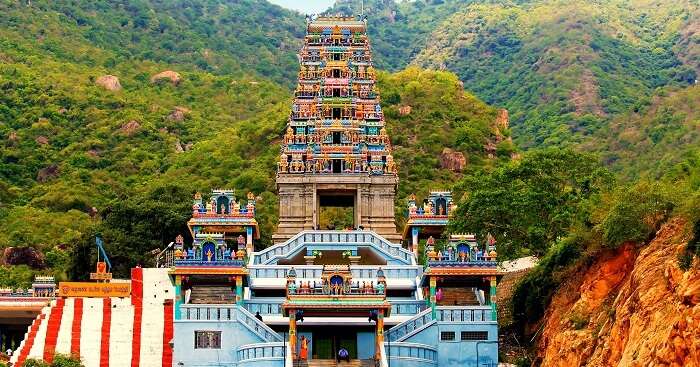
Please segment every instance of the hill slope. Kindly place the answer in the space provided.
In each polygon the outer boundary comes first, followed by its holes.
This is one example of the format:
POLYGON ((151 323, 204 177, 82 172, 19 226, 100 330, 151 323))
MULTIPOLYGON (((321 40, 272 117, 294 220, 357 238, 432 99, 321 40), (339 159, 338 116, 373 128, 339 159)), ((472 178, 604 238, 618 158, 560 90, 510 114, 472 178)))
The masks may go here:
POLYGON ((690 87, 661 93, 653 98, 649 106, 642 107, 639 111, 621 115, 613 119, 609 125, 602 128, 581 144, 582 149, 598 152, 600 156, 618 172, 631 179, 644 174, 658 177, 669 173, 672 168, 679 169, 678 163, 689 160, 694 162, 694 156, 700 153, 700 95, 700 86, 695 85, 690 87))
MULTIPOLYGON (((517 142, 526 148, 547 145, 563 146, 579 142, 600 128, 605 128, 615 116, 646 106, 658 88, 668 86, 686 86, 693 83, 700 71, 700 40, 698 36, 699 2, 693 1, 636 0, 630 1, 615 0, 599 2, 559 0, 498 1, 463 1, 451 0, 396 2, 389 0, 366 1, 371 26, 370 31, 377 41, 374 45, 379 66, 391 69, 400 68, 409 63, 429 68, 450 70, 459 75, 466 88, 489 103, 508 108, 517 142)), ((347 1, 339 1, 332 11, 352 11, 347 1)))
POLYGON ((114 1, 100 0, 84 2, 33 0, 30 7, 25 1, 1 0, 0 5, 0 23, 3 33, 3 48, 21 47, 26 43, 36 44, 42 50, 50 51, 53 56, 88 67, 100 66, 110 68, 129 60, 160 62, 218 74, 239 77, 253 73, 290 86, 296 75, 296 56, 304 31, 304 19, 298 14, 262 0, 229 1, 225 0, 200 1, 194 0, 122 0, 114 1), (87 43, 96 48, 88 52, 81 47, 87 43))
MULTIPOLYGON (((291 46, 300 40, 290 38, 304 31, 302 18, 297 16, 288 30, 281 25, 286 20, 241 16, 237 8, 262 17, 269 8, 286 16, 291 13, 258 1, 228 2, 100 2, 82 3, 33 1, 31 8, 14 1, 0 2, 0 176, 0 249, 14 248, 1 259, 7 267, 0 266, 0 284, 27 284, 33 271, 46 267, 60 277, 70 270, 75 277, 86 274, 94 256, 92 238, 99 233, 105 240, 117 273, 125 273, 131 265, 151 262, 150 251, 171 241, 178 234, 187 232, 184 225, 189 215, 191 194, 217 187, 234 187, 241 196, 249 190, 259 195, 258 216, 265 236, 261 245, 267 245, 275 227, 277 208, 274 179, 279 143, 290 109, 291 93, 286 85, 299 69, 293 57, 288 66, 271 43, 234 33, 240 27, 251 29, 250 37, 259 37, 264 32, 291 46), (219 40, 244 43, 247 47, 211 47, 213 57, 203 64, 200 53, 168 48, 164 42, 170 38, 199 50, 201 43, 219 40), (178 19, 177 25, 162 31, 139 29, 138 15, 142 6, 161 23, 169 18, 178 19), (209 36, 202 27, 215 12, 215 21, 230 25, 209 36), (277 66, 251 62, 267 46, 277 66), (153 79, 165 70, 172 79, 153 79), (257 66, 268 78, 258 75, 257 66)), ((385 97, 384 107, 402 178, 399 206, 411 191, 423 196, 430 188, 450 186, 461 174, 442 168, 439 158, 444 147, 467 156, 471 165, 487 165, 509 157, 512 148, 506 123, 498 119, 498 111, 465 92, 455 74, 412 69, 396 74, 381 74, 379 88, 385 97), (409 113, 399 112, 408 105, 413 107, 409 113), (443 135, 444 131, 454 132, 454 137, 443 135)))

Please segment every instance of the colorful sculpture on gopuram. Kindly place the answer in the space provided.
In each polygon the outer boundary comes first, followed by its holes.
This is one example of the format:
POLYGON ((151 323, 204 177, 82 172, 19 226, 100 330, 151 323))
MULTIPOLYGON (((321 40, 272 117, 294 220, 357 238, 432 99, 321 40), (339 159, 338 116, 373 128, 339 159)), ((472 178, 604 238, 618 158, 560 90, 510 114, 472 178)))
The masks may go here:
POLYGON ((321 206, 354 206, 353 227, 373 230, 391 240, 400 240, 394 221, 394 196, 398 181, 396 164, 394 160, 377 89, 369 39, 366 32, 366 22, 352 17, 321 17, 307 21, 307 34, 299 54, 300 70, 294 100, 279 157, 277 183, 280 199, 279 227, 273 238, 276 242, 282 242, 302 230, 319 228, 321 206))

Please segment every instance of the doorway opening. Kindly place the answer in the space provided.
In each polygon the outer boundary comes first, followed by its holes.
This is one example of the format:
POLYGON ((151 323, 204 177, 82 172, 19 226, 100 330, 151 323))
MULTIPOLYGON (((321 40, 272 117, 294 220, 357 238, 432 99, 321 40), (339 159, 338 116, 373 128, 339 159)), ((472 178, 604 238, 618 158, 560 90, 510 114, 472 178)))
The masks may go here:
MULTIPOLYGON (((324 230, 330 229, 333 230, 339 230, 349 228, 355 228, 355 195, 354 191, 334 191, 330 192, 322 192, 318 193, 317 228, 324 230)), ((336 172, 336 163, 339 171, 341 160, 333 160, 333 171, 336 172)))
POLYGON ((312 340, 314 341, 312 344, 312 353, 313 359, 335 359, 337 352, 342 348, 346 349, 349 353, 350 359, 358 359, 357 340, 357 334, 358 333, 346 330, 340 333, 335 329, 324 328, 313 332, 312 340))

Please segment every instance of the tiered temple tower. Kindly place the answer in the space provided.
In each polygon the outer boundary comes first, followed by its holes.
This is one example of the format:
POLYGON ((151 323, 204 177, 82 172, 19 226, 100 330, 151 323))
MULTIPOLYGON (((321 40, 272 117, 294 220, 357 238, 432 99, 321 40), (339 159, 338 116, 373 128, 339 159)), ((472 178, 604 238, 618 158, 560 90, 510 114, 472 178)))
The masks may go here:
POLYGON ((380 102, 365 21, 344 17, 321 17, 307 20, 307 32, 304 45, 299 54, 300 68, 298 84, 278 163, 277 186, 280 200, 279 227, 273 238, 276 242, 281 242, 306 229, 318 229, 320 208, 325 206, 353 207, 354 227, 372 230, 392 241, 400 241, 394 221, 394 199, 398 180, 380 102))

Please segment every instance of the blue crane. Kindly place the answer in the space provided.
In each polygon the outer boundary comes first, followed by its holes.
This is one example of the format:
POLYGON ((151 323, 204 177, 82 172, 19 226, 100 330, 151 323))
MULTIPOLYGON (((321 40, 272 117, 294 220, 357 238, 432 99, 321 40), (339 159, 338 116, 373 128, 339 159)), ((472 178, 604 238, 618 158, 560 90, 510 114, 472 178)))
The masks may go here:
POLYGON ((107 273, 111 272, 111 263, 107 255, 103 245, 103 240, 98 236, 97 235, 95 240, 98 250, 98 254, 97 259, 98 263, 100 260, 100 256, 101 254, 104 261, 107 265, 107 273))

